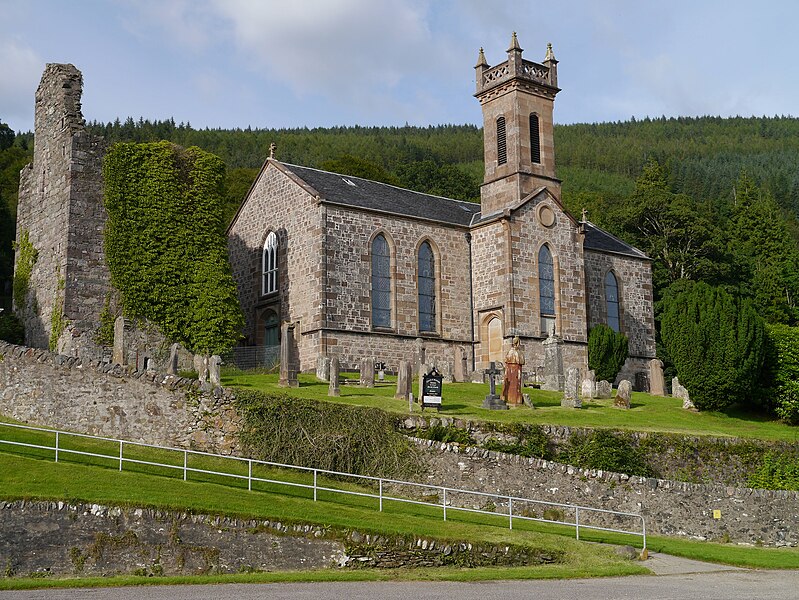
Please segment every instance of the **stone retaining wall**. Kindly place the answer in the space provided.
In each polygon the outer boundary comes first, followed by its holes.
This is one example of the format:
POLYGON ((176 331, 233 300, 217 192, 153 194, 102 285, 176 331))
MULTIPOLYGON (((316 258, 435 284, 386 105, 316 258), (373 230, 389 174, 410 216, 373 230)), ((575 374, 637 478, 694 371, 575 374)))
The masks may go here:
POLYGON ((323 568, 390 568, 452 565, 467 566, 498 565, 516 566, 559 562, 563 557, 556 552, 543 552, 534 548, 443 541, 428 537, 407 536, 395 538, 352 531, 337 531, 326 526, 181 513, 151 509, 111 507, 93 504, 71 504, 63 502, 0 501, 0 566, 5 576, 108 576, 120 574, 159 576, 318 569, 323 568))
MULTIPOLYGON (((646 518, 647 532, 703 540, 730 540, 741 543, 775 546, 796 546, 799 541, 799 492, 762 490, 714 485, 700 485, 579 468, 534 458, 527 458, 477 448, 417 439, 419 446, 426 449, 429 468, 427 480, 446 486, 641 514, 646 518)), ((507 507, 497 506, 497 512, 507 512, 507 507)))

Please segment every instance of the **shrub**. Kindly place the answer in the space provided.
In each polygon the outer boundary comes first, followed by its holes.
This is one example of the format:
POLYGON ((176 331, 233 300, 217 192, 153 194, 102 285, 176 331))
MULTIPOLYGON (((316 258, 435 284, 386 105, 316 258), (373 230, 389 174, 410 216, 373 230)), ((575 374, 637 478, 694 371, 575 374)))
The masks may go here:
POLYGON ((0 339, 13 344, 24 345, 25 339, 24 326, 14 313, 5 310, 0 313, 0 339))
POLYGON ((490 437, 482 444, 485 449, 523 456, 549 459, 551 455, 549 438, 540 425, 531 425, 519 423, 499 424, 493 424, 487 423, 488 428, 492 428, 498 432, 514 437, 516 441, 506 443, 490 437))
POLYGON ((613 432, 608 430, 595 430, 587 433, 574 432, 560 452, 558 457, 559 461, 582 468, 599 469, 632 475, 645 476, 653 475, 652 469, 647 465, 643 452, 633 445, 631 434, 613 432))
POLYGON ((794 455, 777 454, 769 451, 765 456, 757 472, 751 476, 748 482, 749 487, 761 489, 784 490, 794 490, 799 491, 799 462, 794 455))
POLYGON ((799 328, 782 325, 770 325, 766 327, 768 347, 766 355, 763 396, 767 398, 767 404, 785 422, 791 424, 799 424, 799 328))
POLYGON ((595 371, 596 379, 614 382, 628 356, 628 340, 626 336, 615 331, 607 325, 599 324, 590 329, 588 340, 588 348, 589 368, 595 371))
POLYGON ((662 339, 676 367, 681 382, 689 391, 698 410, 719 410, 750 398, 761 373, 765 349, 765 325, 747 300, 736 299, 724 290, 699 282, 690 289, 667 300, 664 309, 661 328, 662 339))

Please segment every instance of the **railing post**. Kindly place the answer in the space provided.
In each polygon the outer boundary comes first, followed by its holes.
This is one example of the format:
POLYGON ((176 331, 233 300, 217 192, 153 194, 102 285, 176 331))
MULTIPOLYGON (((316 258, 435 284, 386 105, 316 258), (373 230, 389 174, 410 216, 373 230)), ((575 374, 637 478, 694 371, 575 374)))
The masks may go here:
POLYGON ((248 491, 252 491, 252 459, 248 459, 248 491))
POLYGON ((579 540, 580 539, 579 520, 579 507, 575 507, 575 517, 576 535, 576 539, 579 540))
POLYGON ((317 501, 317 471, 318 470, 314 469, 313 474, 313 483, 314 489, 313 487, 314 494, 314 498, 313 496, 314 501, 317 501))
POLYGON ((58 462, 59 442, 59 433, 57 430, 55 433, 55 460, 56 464, 58 462))
POLYGON ((383 510, 383 482, 382 477, 379 481, 379 511, 382 512, 383 510))
POLYGON ((183 480, 187 482, 187 452, 184 448, 183 474, 183 480))
POLYGON ((512 503, 513 498, 509 496, 509 529, 513 530, 513 501, 512 503))
POLYGON ((446 495, 447 489, 442 487, 443 491, 443 498, 442 502, 443 506, 443 520, 446 521, 447 519, 447 493, 446 495))
POLYGON ((123 469, 123 442, 124 441, 120 440, 119 449, 119 471, 121 472, 123 469))
POLYGON ((641 516, 642 524, 642 528, 643 546, 642 553, 646 551, 647 549, 645 520, 642 514, 641 516))

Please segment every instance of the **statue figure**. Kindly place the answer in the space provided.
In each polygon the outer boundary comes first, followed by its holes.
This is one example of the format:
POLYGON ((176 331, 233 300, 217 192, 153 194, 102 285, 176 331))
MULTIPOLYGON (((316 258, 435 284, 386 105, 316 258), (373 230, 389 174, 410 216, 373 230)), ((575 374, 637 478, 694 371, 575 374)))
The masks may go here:
POLYGON ((519 350, 520 340, 517 335, 513 340, 512 347, 508 352, 505 358, 505 372, 501 397, 504 400, 510 405, 517 406, 523 404, 523 398, 521 386, 522 372, 522 367, 525 363, 524 354, 519 350))

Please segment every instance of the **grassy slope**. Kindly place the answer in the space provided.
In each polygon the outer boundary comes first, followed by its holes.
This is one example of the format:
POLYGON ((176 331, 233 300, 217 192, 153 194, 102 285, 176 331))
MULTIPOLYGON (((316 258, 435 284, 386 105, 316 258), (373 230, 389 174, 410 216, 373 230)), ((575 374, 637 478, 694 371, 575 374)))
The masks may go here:
MULTIPOLYGON (((693 413, 682 409, 680 400, 669 397, 657 397, 642 393, 633 393, 630 411, 613 408, 613 400, 594 400, 585 402, 581 410, 565 409, 560 406, 561 393, 527 389, 536 408, 521 407, 507 411, 491 411, 481 408, 482 400, 488 392, 488 386, 483 384, 455 383, 444 385, 443 408, 440 415, 481 421, 540 423, 579 427, 599 427, 646 431, 672 432, 700 436, 732 436, 753 439, 799 441, 799 428, 791 427, 780 422, 746 414, 713 412, 693 413)), ((376 407, 395 413, 408 414, 408 402, 394 399, 394 382, 379 384, 372 390, 342 384, 340 398, 327 397, 328 384, 317 381, 313 375, 300 375, 300 387, 294 389, 277 387, 277 374, 231 374, 223 377, 223 384, 322 400, 376 407)), ((414 395, 418 397, 418 389, 414 385, 414 395)), ((426 412, 437 417, 437 412, 426 412)))

